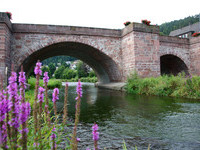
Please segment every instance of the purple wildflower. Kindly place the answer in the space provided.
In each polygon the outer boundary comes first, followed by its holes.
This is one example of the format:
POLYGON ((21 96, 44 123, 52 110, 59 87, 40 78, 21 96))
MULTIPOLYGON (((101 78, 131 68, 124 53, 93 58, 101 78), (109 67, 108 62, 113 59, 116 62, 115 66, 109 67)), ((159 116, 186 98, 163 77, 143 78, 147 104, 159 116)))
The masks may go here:
POLYGON ((94 141, 98 141, 99 139, 99 132, 97 132, 98 128, 98 125, 95 123, 92 128, 93 130, 92 134, 93 132, 93 139, 94 141))
POLYGON ((10 103, 9 104, 9 109, 11 109, 11 118, 9 122, 7 123, 12 127, 11 129, 12 131, 10 137, 12 139, 13 143, 13 149, 17 149, 18 146, 17 143, 18 128, 20 127, 20 123, 19 116, 20 111, 19 98, 18 94, 17 85, 16 80, 17 82, 17 76, 16 72, 11 72, 11 76, 9 78, 9 83, 8 90, 10 103))
POLYGON ((8 148, 7 145, 7 134, 6 123, 4 122, 1 123, 0 134, 0 146, 2 143, 2 147, 7 148, 8 148))
POLYGON ((46 72, 44 73, 43 82, 47 84, 48 84, 49 76, 48 77, 48 72, 46 72))
POLYGON ((56 100, 60 99, 59 98, 58 93, 59 95, 59 89, 57 88, 55 88, 52 95, 53 96, 52 100, 55 104, 56 100))
POLYGON ((17 91, 17 86, 16 79, 17 81, 17 76, 15 72, 12 72, 10 77, 9 78, 9 85, 8 87, 9 99, 11 102, 10 101, 10 106, 9 106, 12 110, 12 119, 10 123, 10 125, 14 127, 15 129, 19 128, 19 97, 17 91))
POLYGON ((82 97, 82 86, 80 81, 79 79, 77 86, 76 91, 78 95, 76 98, 76 100, 80 97, 82 97))
POLYGON ((39 87, 38 100, 38 102, 44 102, 44 93, 45 89, 41 87, 39 87))
POLYGON ((27 103, 21 103, 21 109, 20 118, 21 124, 26 122, 30 114, 30 108, 31 110, 30 105, 30 103, 26 102, 27 103))
POLYGON ((59 89, 57 88, 55 88, 52 95, 53 96, 52 100, 54 105, 53 104, 54 110, 54 114, 57 115, 57 109, 56 104, 56 100, 60 99, 59 98, 58 93, 59 95, 59 89))
POLYGON ((51 138, 53 141, 56 137, 57 136, 53 133, 51 136, 51 138))
POLYGON ((24 86, 24 90, 26 88, 25 81, 26 83, 26 79, 25 72, 19 72, 19 84, 20 86, 24 86))
POLYGON ((15 72, 12 72, 10 77, 9 78, 9 84, 8 88, 9 98, 11 100, 15 99, 17 102, 18 98, 17 90, 17 86, 16 79, 17 81, 17 76, 15 72))
POLYGON ((34 70, 35 75, 40 75, 41 77, 42 73, 41 66, 43 64, 38 61, 36 64, 36 66, 34 70))
POLYGON ((20 92, 19 100, 23 102, 25 101, 25 94, 26 84, 25 83, 26 79, 25 72, 21 71, 20 73, 19 71, 19 78, 20 92))
POLYGON ((2 143, 2 147, 3 149, 7 147, 7 136, 6 121, 5 121, 7 110, 7 106, 8 108, 7 103, 6 96, 3 94, 5 93, 4 90, 1 90, 0 93, 0 146, 2 143))
MULTIPOLYGON (((53 141, 52 148, 54 150, 56 150, 56 141, 55 143, 56 134, 54 133, 52 133, 51 137, 52 143, 53 141)), ((52 132, 55 132, 56 128, 54 127, 52 130, 52 132)))
POLYGON ((5 94, 4 90, 1 90, 0 93, 0 122, 3 122, 5 118, 7 111, 7 104, 8 106, 7 101, 5 98, 4 92, 5 94))
POLYGON ((52 130, 52 131, 56 131, 56 130, 55 126, 52 130))

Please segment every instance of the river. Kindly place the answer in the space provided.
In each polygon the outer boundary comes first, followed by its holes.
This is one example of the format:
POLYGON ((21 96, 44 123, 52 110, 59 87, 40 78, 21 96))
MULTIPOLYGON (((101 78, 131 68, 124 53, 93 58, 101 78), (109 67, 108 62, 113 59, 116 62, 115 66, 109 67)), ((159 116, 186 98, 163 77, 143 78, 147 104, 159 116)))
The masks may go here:
MULTIPOLYGON (((196 150, 200 149, 200 100, 181 99, 177 99, 169 97, 161 97, 149 96, 133 95, 122 92, 96 88, 93 84, 83 84, 83 95, 81 105, 81 109, 80 122, 77 135, 80 139, 79 145, 79 149, 84 150, 88 147, 93 149, 92 132, 91 127, 95 121, 99 126, 100 139, 99 144, 100 149, 122 149, 123 140, 126 143, 127 149, 133 149, 136 145, 139 150, 147 150, 149 143, 152 150, 196 150)), ((68 94, 69 92, 68 98, 69 102, 68 109, 70 118, 74 118, 75 110, 75 105, 76 89, 75 84, 70 84, 68 94)), ((64 88, 62 88, 60 94, 59 106, 63 106, 64 88)), ((59 107, 57 108, 61 110, 63 108, 59 107)))

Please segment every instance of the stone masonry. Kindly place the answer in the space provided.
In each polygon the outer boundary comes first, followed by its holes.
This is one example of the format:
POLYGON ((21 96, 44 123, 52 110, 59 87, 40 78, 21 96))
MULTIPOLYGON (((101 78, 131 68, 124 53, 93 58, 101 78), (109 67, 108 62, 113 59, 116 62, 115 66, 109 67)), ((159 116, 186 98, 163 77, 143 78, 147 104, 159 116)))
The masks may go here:
POLYGON ((136 23, 132 23, 121 30, 94 28, 82 27, 47 25, 25 24, 15 24, 10 21, 6 13, 0 13, 0 74, 5 82, 11 69, 11 64, 13 64, 15 71, 19 71, 20 66, 23 65, 26 72, 29 72, 34 66, 38 59, 41 61, 47 58, 60 55, 66 55, 75 57, 82 60, 92 67, 96 73, 100 82, 104 83, 113 82, 124 82, 129 74, 134 71, 138 72, 139 75, 143 77, 154 76, 159 76, 161 73, 161 57, 170 56, 175 56, 182 61, 178 61, 184 63, 190 73, 200 75, 199 59, 200 55, 200 38, 198 37, 187 39, 182 39, 177 37, 163 36, 159 36, 159 27, 154 25, 148 26, 144 24, 136 23))

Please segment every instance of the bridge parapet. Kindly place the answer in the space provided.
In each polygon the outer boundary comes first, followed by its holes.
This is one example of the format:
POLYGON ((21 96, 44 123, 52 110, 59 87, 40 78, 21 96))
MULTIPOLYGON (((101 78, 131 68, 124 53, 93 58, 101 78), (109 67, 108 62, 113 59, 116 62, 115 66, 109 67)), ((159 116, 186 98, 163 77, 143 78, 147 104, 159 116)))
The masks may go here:
POLYGON ((189 45, 190 43, 189 39, 176 37, 168 36, 161 36, 160 34, 159 38, 160 42, 173 43, 180 44, 184 44, 189 45))
POLYGON ((112 37, 120 37, 121 35, 121 30, 113 29, 94 28, 87 27, 69 26, 53 25, 49 25, 31 24, 13 24, 13 32, 16 33, 35 33, 52 34, 70 35, 84 35, 95 36, 112 37))
POLYGON ((0 12, 0 23, 3 23, 7 25, 10 30, 12 29, 12 24, 7 14, 7 13, 0 12))
POLYGON ((143 24, 134 22, 130 24, 123 29, 122 30, 122 37, 132 32, 133 31, 141 32, 152 33, 159 34, 159 26, 155 25, 150 25, 150 26, 143 24))

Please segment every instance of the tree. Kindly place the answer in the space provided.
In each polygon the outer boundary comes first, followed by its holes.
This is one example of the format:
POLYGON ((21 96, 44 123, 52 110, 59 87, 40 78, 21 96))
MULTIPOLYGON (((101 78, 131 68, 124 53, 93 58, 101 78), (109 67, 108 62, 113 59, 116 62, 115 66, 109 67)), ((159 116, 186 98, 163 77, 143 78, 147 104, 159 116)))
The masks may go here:
POLYGON ((96 75, 94 71, 93 70, 89 72, 89 77, 96 77, 96 75))
POLYGON ((42 66, 41 71, 42 69, 42 74, 43 76, 44 72, 48 72, 48 76, 49 75, 51 74, 50 70, 48 66, 42 66))
POLYGON ((76 77, 77 73, 77 71, 76 70, 72 70, 72 69, 67 68, 63 71, 63 75, 62 78, 65 79, 71 79, 76 77))
POLYGON ((61 65, 55 72, 54 75, 55 73, 55 78, 57 79, 61 79, 62 77, 63 72, 65 68, 65 67, 61 65))
POLYGON ((88 69, 87 65, 81 61, 79 62, 78 63, 76 68, 77 72, 78 78, 85 77, 89 76, 88 75, 89 70, 88 69))
POLYGON ((56 68, 55 64, 51 63, 48 65, 50 71, 49 75, 51 78, 54 73, 56 69, 56 68), (50 73, 51 73, 51 74, 50 75, 50 73))

